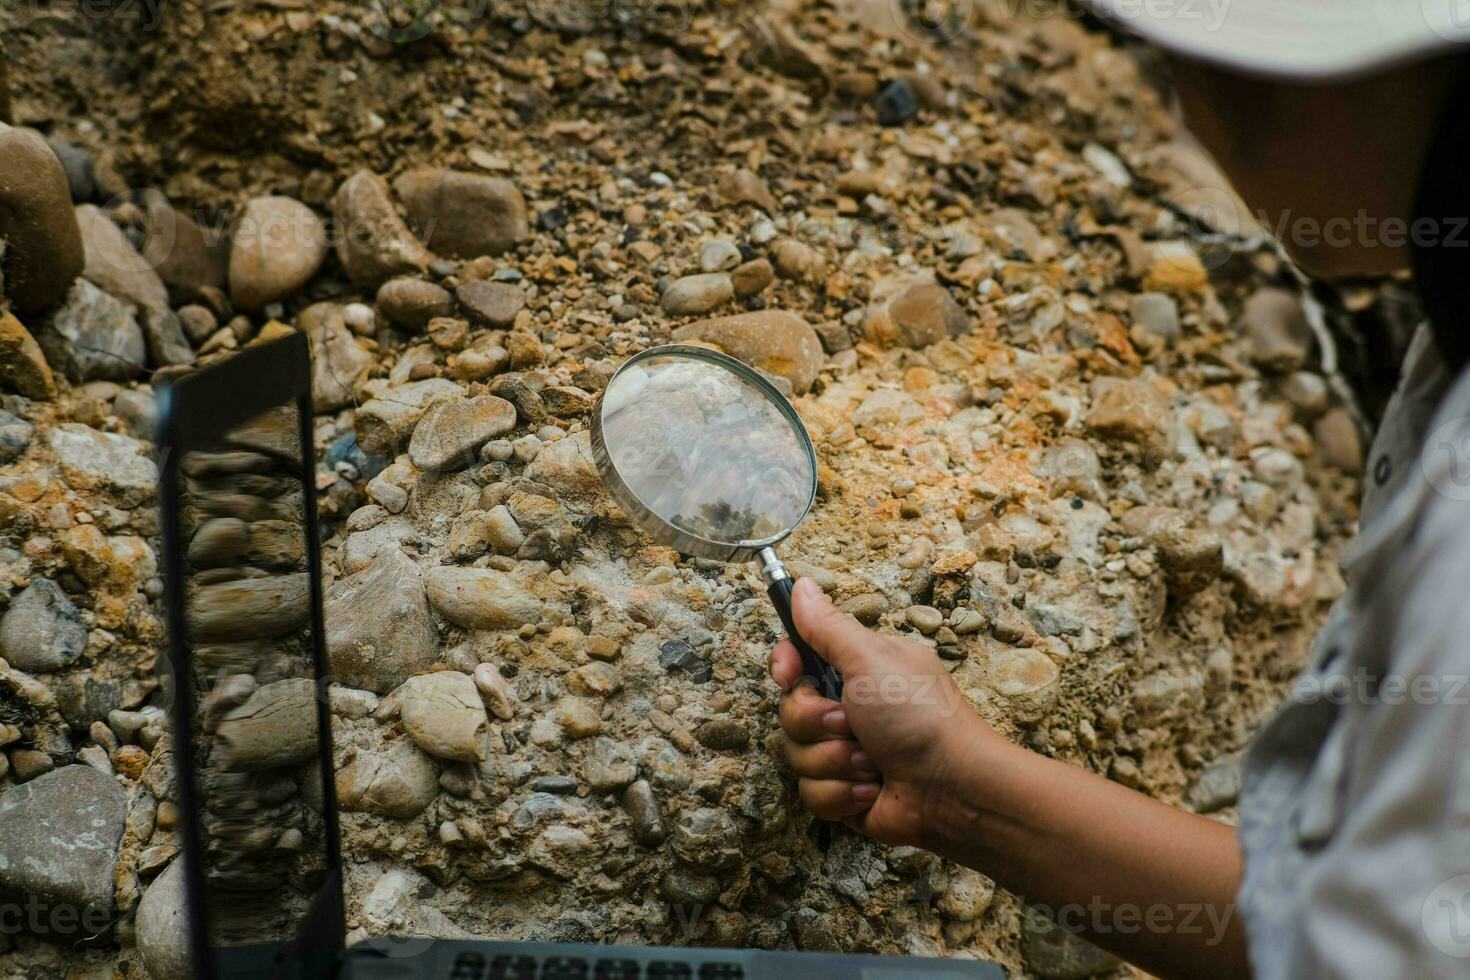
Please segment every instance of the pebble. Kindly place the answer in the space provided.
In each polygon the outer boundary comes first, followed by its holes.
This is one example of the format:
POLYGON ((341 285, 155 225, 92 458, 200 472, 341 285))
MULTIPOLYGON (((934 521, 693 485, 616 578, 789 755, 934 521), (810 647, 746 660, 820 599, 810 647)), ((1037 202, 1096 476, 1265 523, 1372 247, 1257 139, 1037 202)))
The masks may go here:
POLYGON ((742 256, 738 247, 728 239, 716 238, 707 241, 701 246, 699 254, 699 266, 704 273, 726 272, 734 269, 742 263, 742 256))
POLYGON ((420 749, 435 757, 466 762, 480 762, 486 758, 488 723, 484 706, 474 680, 467 674, 455 671, 440 671, 410 678, 397 692, 401 705, 401 716, 404 728, 420 749))
POLYGON ((31 443, 34 429, 29 423, 8 412, 0 410, 0 462, 9 462, 23 453, 31 443))
POLYGON ((422 470, 438 470, 466 462, 486 441, 511 430, 516 424, 516 409, 512 404, 494 395, 484 395, 473 398, 441 401, 430 408, 413 430, 408 451, 415 466, 422 470))
POLYGON ((152 980, 189 980, 193 967, 188 939, 186 886, 183 860, 175 859, 145 890, 138 908, 135 923, 138 951, 152 980))
POLYGON ((991 689, 1009 701, 1018 719, 1030 720, 1041 716, 1055 698, 1060 671, 1051 659, 1037 650, 1026 648, 997 650, 991 654, 989 668, 989 678, 991 689))
POLYGON ((0 893, 27 896, 47 908, 67 906, 93 924, 87 928, 100 932, 97 922, 107 922, 114 910, 113 873, 126 816, 126 793, 114 778, 86 765, 70 765, 37 776, 0 794, 0 893))
POLYGON ((624 810, 628 815, 634 839, 645 847, 658 847, 668 836, 660 805, 649 782, 642 778, 630 784, 624 792, 622 799, 624 810))
POLYGON ((518 315, 525 307, 527 300, 526 292, 519 286, 507 283, 473 280, 461 284, 456 291, 456 299, 475 322, 493 328, 507 328, 514 324, 518 315))
POLYGON ((539 622, 542 614, 541 603, 507 575, 494 570, 441 566, 430 569, 425 576, 428 598, 435 611, 454 624, 469 629, 484 630, 511 629, 539 622))
POLYGON ((813 328, 801 316, 785 311, 769 310, 698 321, 677 328, 672 335, 676 341, 699 340, 716 345, 727 353, 766 372, 790 380, 794 393, 803 394, 809 390, 824 362, 822 346, 813 328))
POLYGON ((946 920, 970 922, 982 917, 992 904, 995 894, 995 883, 986 876, 967 868, 960 868, 951 873, 937 897, 935 904, 938 911, 946 920))
POLYGON ((775 272, 783 279, 799 281, 807 281, 815 278, 821 271, 823 261, 819 253, 806 243, 793 239, 785 239, 776 243, 772 249, 772 261, 775 272))
POLYGON ((379 694, 387 694, 410 677, 428 669, 437 659, 438 637, 431 618, 424 586, 416 564, 396 548, 383 548, 366 568, 332 584, 325 599, 326 645, 331 672, 342 683, 379 694))
POLYGON ((1351 412, 1343 406, 1328 411, 1313 423, 1312 432, 1324 462, 1328 465, 1350 475, 1359 475, 1363 472, 1364 447, 1361 432, 1351 412))
POLYGON ((85 279, 76 279, 62 304, 39 329, 36 338, 50 366, 75 383, 99 379, 126 380, 144 372, 147 353, 145 336, 133 313, 120 301, 85 279))
POLYGON ((919 100, 908 80, 903 77, 890 82, 881 89, 875 98, 874 102, 878 123, 883 126, 897 126, 906 123, 917 115, 919 108, 919 100))
POLYGON ((968 333, 971 328, 969 317, 944 287, 937 282, 930 272, 887 279, 873 288, 874 299, 868 308, 863 324, 863 330, 868 339, 882 346, 900 346, 920 348, 968 333))
POLYGON ((775 277, 775 271, 770 261, 764 258, 758 258, 742 263, 731 270, 730 276, 736 297, 747 297, 756 295, 771 285, 775 277))
POLYGON ((1311 348, 1312 333, 1300 300, 1296 295, 1283 289, 1268 287, 1256 291, 1245 301, 1238 326, 1248 342, 1251 360, 1264 370, 1284 374, 1299 370, 1305 363, 1311 348))
POLYGON ((360 811, 400 820, 408 820, 423 812, 439 793, 439 772, 433 760, 407 739, 393 742, 381 751, 359 750, 352 760, 336 772, 336 791, 341 808, 348 812, 360 811))
POLYGON ((1129 311, 1132 322, 1152 335, 1165 340, 1172 340, 1179 335, 1181 328, 1178 308, 1176 300, 1164 293, 1150 292, 1134 296, 1130 301, 1129 311))
POLYGON ((59 161, 65 174, 72 203, 83 203, 91 201, 97 192, 94 166, 91 159, 85 151, 66 141, 54 136, 46 137, 46 142, 59 161))
POLYGON ((703 723, 694 730, 695 738, 705 747, 718 751, 731 751, 743 749, 747 745, 749 738, 748 730, 743 723, 730 718, 717 718, 703 723))
POLYGON ((606 697, 618 692, 624 686, 621 671, 609 664, 600 661, 586 664, 567 673, 564 678, 568 691, 576 695, 586 697, 606 697))
POLYGON ((167 288, 153 266, 137 251, 124 233, 105 212, 93 205, 84 204, 77 207, 75 212, 85 254, 84 277, 100 289, 134 308, 168 309, 169 305, 167 288))
POLYGON ((1230 755, 1211 764, 1198 775, 1185 792, 1185 801, 1195 812, 1203 814, 1214 813, 1236 804, 1242 785, 1242 764, 1239 755, 1230 755))
POLYGON ((452 400, 462 397, 461 387, 448 379, 431 378, 391 387, 374 381, 365 386, 365 391, 372 396, 358 407, 354 415, 354 429, 358 446, 369 453, 392 453, 398 450, 428 409, 437 402, 452 400))
POLYGON ((347 328, 341 305, 333 303, 318 303, 307 308, 299 315, 298 326, 309 338, 313 367, 312 390, 314 410, 319 414, 334 411, 353 403, 357 385, 376 363, 373 355, 347 328))
POLYGON ((411 331, 423 331, 434 317, 449 317, 453 312, 453 298, 449 292, 437 284, 416 278, 395 278, 383 283, 376 295, 376 307, 390 322, 411 331))
POLYGON ((150 458, 145 444, 128 436, 102 432, 80 423, 62 423, 46 431, 42 441, 55 456, 65 481, 73 490, 102 492, 114 498, 120 507, 131 508, 152 497, 158 476, 156 466, 150 458))
POLYGON ((663 294, 661 304, 664 312, 671 316, 695 315, 705 313, 730 301, 734 296, 734 287, 730 275, 723 273, 704 273, 682 277, 670 284, 663 294))
POLYGON ((60 161, 42 137, 29 128, 6 128, 0 131, 0 172, 6 175, 5 185, 0 188, 0 240, 6 241, 6 249, 0 260, 6 294, 21 313, 39 313, 60 303, 84 266, 84 247, 70 196, 67 176, 60 161))
POLYGON ((1063 929, 1044 911, 1032 908, 1022 915, 1022 936, 1021 949, 1027 966, 1039 976, 1051 980, 1076 980, 1114 971, 1122 965, 1118 958, 1090 943, 1077 934, 1063 929))
POLYGON ((231 300, 238 309, 257 314, 268 304, 285 300, 298 292, 316 275, 328 253, 328 236, 325 224, 310 207, 294 199, 281 196, 264 196, 250 199, 243 207, 231 227, 228 266, 228 284, 231 300))
POLYGON ((9 663, 20 670, 39 673, 53 672, 69 666, 83 654, 87 640, 87 629, 77 608, 55 583, 45 578, 37 578, 13 600, 0 621, 0 651, 9 663))
POLYGON ((229 768, 244 771, 257 771, 297 764, 313 757, 317 751, 316 688, 311 678, 290 678, 261 686, 240 706, 232 709, 220 719, 216 734, 216 750, 229 768))
POLYGON ((481 663, 474 668, 473 679, 476 687, 488 704, 491 711, 498 720, 508 721, 514 717, 517 699, 509 683, 501 674, 498 668, 492 663, 481 663))
POLYGON ((591 788, 599 792, 612 792, 624 789, 637 777, 637 764, 628 748, 623 744, 602 735, 593 740, 586 751, 583 762, 583 777, 591 788))
POLYGON ((0 313, 0 386, 17 392, 31 399, 48 401, 56 397, 57 391, 50 365, 32 334, 10 313, 0 313))
POLYGON ((943 625, 945 615, 937 609, 930 606, 918 605, 908 606, 905 611, 905 615, 908 621, 916 630, 925 635, 930 635, 934 633, 943 625))
POLYGON ((1171 452, 1175 441, 1169 397, 1155 384, 1145 378, 1109 383, 1096 395, 1085 420, 1088 427, 1105 438, 1137 443, 1149 459, 1157 461, 1171 452))
POLYGON ((596 734, 602 730, 602 722, 599 710, 588 700, 576 697, 564 697, 554 706, 552 717, 569 738, 576 739, 585 738, 596 734))
POLYGON ((335 221, 336 252, 343 269, 354 283, 366 287, 375 287, 393 276, 424 272, 434 257, 412 233, 394 208, 387 183, 379 176, 367 170, 359 170, 346 180, 337 191, 332 204, 335 221))
POLYGON ((500 178, 432 168, 415 168, 394 179, 393 187, 414 223, 424 232, 426 244, 437 252, 463 259, 500 255, 530 237, 527 207, 522 194, 510 181, 500 178))

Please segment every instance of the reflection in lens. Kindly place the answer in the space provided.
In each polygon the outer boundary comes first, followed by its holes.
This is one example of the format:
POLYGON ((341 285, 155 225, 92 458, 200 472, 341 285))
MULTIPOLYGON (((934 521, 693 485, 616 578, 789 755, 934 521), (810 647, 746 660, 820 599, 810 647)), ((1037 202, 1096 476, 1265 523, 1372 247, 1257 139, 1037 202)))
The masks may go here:
POLYGON ((609 457, 626 486, 659 518, 686 532, 727 545, 783 535, 802 518, 816 479, 803 435, 760 388, 721 366, 688 356, 664 355, 633 365, 618 375, 604 395, 602 411, 603 436, 609 457))
POLYGON ((225 948, 284 941, 296 937, 323 879, 329 853, 322 811, 318 758, 316 679, 313 664, 304 497, 301 484, 298 416, 289 405, 254 418, 205 451, 190 451, 181 458, 181 539, 185 544, 185 625, 194 685, 193 735, 207 924, 211 946, 225 948))

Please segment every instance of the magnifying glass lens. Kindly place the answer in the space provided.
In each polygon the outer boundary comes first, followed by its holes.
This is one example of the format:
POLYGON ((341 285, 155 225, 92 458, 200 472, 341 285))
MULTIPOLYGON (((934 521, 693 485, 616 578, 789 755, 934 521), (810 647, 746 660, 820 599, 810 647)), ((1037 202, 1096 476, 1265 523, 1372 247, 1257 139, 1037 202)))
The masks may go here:
POLYGON ((657 517, 676 528, 712 541, 733 545, 783 535, 804 517, 814 479, 810 457, 794 425, 759 388, 723 367, 688 357, 651 357, 619 373, 603 395, 601 423, 607 454, 627 488, 657 517))

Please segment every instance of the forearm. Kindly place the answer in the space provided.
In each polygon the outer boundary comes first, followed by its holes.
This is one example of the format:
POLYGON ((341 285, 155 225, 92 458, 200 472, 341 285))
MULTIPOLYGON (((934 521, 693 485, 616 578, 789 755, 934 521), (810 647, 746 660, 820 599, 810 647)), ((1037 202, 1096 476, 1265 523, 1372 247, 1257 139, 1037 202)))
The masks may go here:
POLYGON ((948 766, 953 776, 934 811, 932 849, 987 874, 1009 890, 1058 911, 1065 927, 1083 927, 1091 940, 1160 976, 1248 976, 1243 929, 1234 913, 1234 898, 1240 875, 1239 849, 1233 828, 1172 808, 1082 769, 1036 755, 989 733, 969 741, 948 766))

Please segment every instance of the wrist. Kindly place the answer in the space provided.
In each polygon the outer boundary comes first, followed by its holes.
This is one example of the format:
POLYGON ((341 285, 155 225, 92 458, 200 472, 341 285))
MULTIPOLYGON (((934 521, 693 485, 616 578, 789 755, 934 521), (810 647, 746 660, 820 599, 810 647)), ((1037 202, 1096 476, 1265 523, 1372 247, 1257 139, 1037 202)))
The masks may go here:
POLYGON ((937 741, 935 762, 924 790, 923 848, 960 861, 974 852, 987 809, 983 802, 994 799, 994 791, 1015 765, 1014 755, 1026 752, 1007 740, 971 711, 964 711, 946 725, 937 741))

